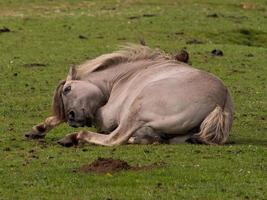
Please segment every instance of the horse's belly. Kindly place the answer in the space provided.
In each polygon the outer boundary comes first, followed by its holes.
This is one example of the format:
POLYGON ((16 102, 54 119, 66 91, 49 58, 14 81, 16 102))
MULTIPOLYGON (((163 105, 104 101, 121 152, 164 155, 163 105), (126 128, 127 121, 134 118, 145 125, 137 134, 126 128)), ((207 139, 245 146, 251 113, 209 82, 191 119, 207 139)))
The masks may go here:
POLYGON ((183 133, 199 125, 210 112, 218 105, 222 106, 225 98, 226 90, 222 83, 217 79, 208 75, 199 74, 204 77, 199 77, 198 75, 186 78, 173 78, 173 77, 155 82, 147 86, 140 94, 139 103, 141 107, 139 115, 141 119, 148 122, 148 126, 152 127, 158 131, 171 134, 183 133))

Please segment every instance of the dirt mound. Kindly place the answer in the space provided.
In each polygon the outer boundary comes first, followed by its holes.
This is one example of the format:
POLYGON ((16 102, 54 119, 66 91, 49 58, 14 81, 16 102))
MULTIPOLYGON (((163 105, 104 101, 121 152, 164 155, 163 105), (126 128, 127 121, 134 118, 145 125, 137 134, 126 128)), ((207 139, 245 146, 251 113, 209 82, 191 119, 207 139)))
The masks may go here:
POLYGON ((177 53, 174 57, 176 60, 181 62, 188 63, 189 59, 189 53, 187 51, 183 50, 181 50, 181 51, 177 53))
POLYGON ((107 158, 99 158, 89 164, 82 165, 79 169, 73 171, 76 172, 82 172, 86 173, 90 172, 101 173, 112 173, 127 170, 136 170, 134 171, 140 170, 144 170, 153 168, 153 167, 165 165, 165 163, 163 162, 159 162, 144 166, 131 166, 125 161, 117 159, 107 158))

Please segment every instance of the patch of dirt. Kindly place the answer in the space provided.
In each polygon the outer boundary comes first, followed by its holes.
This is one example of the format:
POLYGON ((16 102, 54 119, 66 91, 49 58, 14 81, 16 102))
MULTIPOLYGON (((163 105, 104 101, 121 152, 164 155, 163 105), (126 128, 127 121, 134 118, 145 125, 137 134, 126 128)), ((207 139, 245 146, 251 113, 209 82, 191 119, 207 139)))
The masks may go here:
POLYGON ((218 18, 220 16, 216 13, 212 13, 214 14, 208 14, 207 17, 212 18, 218 18))
POLYGON ((9 147, 7 147, 2 150, 4 151, 11 151, 11 148, 9 147))
POLYGON ((142 14, 144 15, 136 16, 131 16, 127 18, 130 20, 132 20, 142 18, 142 17, 147 18, 158 16, 155 14, 142 14))
POLYGON ((204 42, 196 39, 194 39, 187 41, 186 44, 204 44, 204 42))
POLYGON ((250 53, 245 55, 247 57, 254 57, 254 55, 250 53))
POLYGON ((158 15, 154 14, 144 14, 141 16, 146 17, 154 17, 158 15))
POLYGON ((223 56, 224 55, 222 50, 216 49, 215 49, 211 51, 212 56, 223 56))
POLYGON ((103 39, 105 37, 101 35, 100 35, 95 37, 98 39, 103 39))
POLYGON ((218 34, 219 33, 211 33, 209 36, 212 41, 216 43, 219 43, 223 41, 227 41, 227 44, 233 44, 249 46, 260 47, 266 47, 267 36, 267 32, 255 29, 249 28, 240 28, 229 31, 223 31, 218 34), (220 35, 220 37, 217 36, 220 35))
POLYGON ((22 66, 27 67, 43 67, 47 66, 47 64, 39 63, 28 63, 30 64, 25 64, 22 66))
MULTIPOLYGON (((9 6, 1 5, 1 9, 0 16, 8 16, 21 17, 23 18, 29 16, 48 16, 50 17, 54 15, 59 15, 72 16, 73 14, 74 13, 70 11, 74 11, 82 9, 92 9, 92 7, 96 4, 93 2, 83 1, 79 3, 78 2, 74 4, 66 2, 65 3, 51 0, 47 2, 39 1, 34 2, 30 3, 19 4, 16 6, 9 6)), ((83 13, 81 14, 85 15, 88 13, 83 13)))
POLYGON ((138 19, 141 17, 139 16, 132 16, 128 17, 129 20, 138 19))
POLYGON ((5 27, 1 28, 0 29, 0 33, 11 32, 11 30, 9 28, 5 27))
POLYGON ((251 3, 245 2, 247 3, 241 3, 240 7, 246 10, 252 10, 257 8, 257 5, 255 3, 251 3))
POLYGON ((79 172, 88 173, 92 172, 100 174, 111 173, 113 173, 121 171, 131 170, 135 171, 144 170, 149 170, 156 167, 164 166, 167 163, 162 162, 158 162, 143 166, 131 166, 125 161, 117 159, 109 158, 103 158, 99 157, 99 158, 92 162, 93 163, 83 165, 78 169, 72 170, 75 172, 79 172))
POLYGON ((119 40, 124 41, 128 39, 124 37, 120 37, 116 39, 119 40))
POLYGON ((181 32, 176 32, 173 34, 178 35, 184 35, 184 32, 180 31, 181 32))
POLYGON ((234 73, 247 73, 245 71, 236 69, 232 69, 231 72, 234 73))
POLYGON ((79 35, 78 38, 81 39, 87 39, 89 38, 83 35, 79 35))

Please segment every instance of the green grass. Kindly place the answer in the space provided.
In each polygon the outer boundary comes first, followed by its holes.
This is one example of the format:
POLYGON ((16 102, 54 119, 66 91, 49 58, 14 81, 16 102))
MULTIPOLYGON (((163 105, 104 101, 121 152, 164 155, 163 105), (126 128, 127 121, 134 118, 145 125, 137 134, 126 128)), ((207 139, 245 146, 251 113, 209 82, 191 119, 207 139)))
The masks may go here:
POLYGON ((12 31, 0 33, 0 199, 56 199, 194 199, 267 199, 267 175, 267 124, 266 120, 267 106, 266 89, 267 65, 267 4, 265 0, 255 0, 251 9, 242 9, 242 0, 188 0, 142 1, 138 0, 120 1, 102 1, 46 0, 42 1, 30 0, 0 0, 0 28, 7 27, 12 31), (150 47, 159 47, 171 54, 185 47, 190 54, 190 61, 193 66, 213 73, 222 79, 229 88, 234 99, 236 112, 229 144, 224 146, 184 145, 121 146, 117 149, 87 145, 76 148, 64 148, 56 144, 57 140, 66 134, 75 130, 64 125, 52 131, 43 142, 25 140, 24 135, 32 126, 40 122, 50 114, 53 91, 58 81, 65 78, 70 65, 80 63, 87 59, 115 50, 119 44, 127 42, 138 42, 142 37, 150 47), (86 174, 74 173, 73 169, 77 168, 83 164, 91 162, 99 156, 119 158, 128 161, 131 165, 152 163, 158 161, 165 161, 167 166, 147 171, 130 171, 109 175, 86 174), (224 51, 224 57, 213 57, 209 54, 215 48, 224 51), (41 63, 47 65, 42 67, 29 67, 24 64, 41 63), (202 44, 187 44, 194 39, 202 44), (88 39, 79 39, 80 34, 88 39), (208 17, 216 13, 218 17, 208 17), (146 16, 151 14, 156 16, 146 16))

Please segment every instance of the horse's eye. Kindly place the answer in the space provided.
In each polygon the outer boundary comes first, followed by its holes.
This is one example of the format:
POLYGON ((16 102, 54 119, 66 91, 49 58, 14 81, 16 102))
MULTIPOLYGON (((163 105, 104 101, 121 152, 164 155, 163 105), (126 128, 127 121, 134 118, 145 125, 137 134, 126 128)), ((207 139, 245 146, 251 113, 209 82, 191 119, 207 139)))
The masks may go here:
POLYGON ((68 86, 64 89, 63 94, 65 95, 71 91, 71 86, 68 86))

